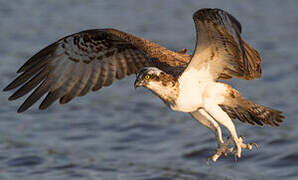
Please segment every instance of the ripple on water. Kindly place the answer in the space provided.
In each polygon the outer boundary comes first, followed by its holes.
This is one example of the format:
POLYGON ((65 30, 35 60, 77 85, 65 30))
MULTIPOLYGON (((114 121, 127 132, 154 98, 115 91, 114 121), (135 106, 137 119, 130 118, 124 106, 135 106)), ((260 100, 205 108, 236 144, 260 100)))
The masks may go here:
POLYGON ((41 158, 37 156, 22 156, 24 157, 20 157, 14 158, 12 159, 7 162, 8 166, 14 167, 19 166, 34 166, 42 164, 44 160, 41 158))
POLYGON ((266 165, 269 167, 292 167, 296 166, 298 169, 298 153, 296 152, 297 153, 292 153, 282 157, 275 161, 272 161, 266 165))
POLYGON ((267 144, 279 146, 293 143, 293 140, 283 139, 275 139, 271 141, 267 144))
POLYGON ((190 159, 201 159, 203 157, 207 157, 211 155, 210 152, 213 152, 211 148, 203 148, 198 150, 197 150, 187 153, 183 154, 183 158, 190 159))
POLYGON ((78 165, 71 163, 69 164, 61 165, 52 167, 51 169, 57 170, 61 170, 70 169, 78 167, 78 165))
POLYGON ((98 138, 96 137, 98 136, 87 134, 83 135, 75 135, 71 136, 63 137, 64 140, 71 141, 78 141, 92 139, 98 138))
POLYGON ((228 10, 239 19, 245 29, 244 37, 251 45, 259 50, 263 59, 263 78, 255 81, 242 81, 236 80, 231 82, 243 95, 260 103, 285 112, 285 125, 278 129, 270 128, 254 128, 250 126, 238 126, 237 130, 252 140, 257 140, 261 149, 250 151, 244 150, 241 158, 235 164, 233 155, 222 157, 215 163, 205 164, 206 159, 216 151, 216 140, 210 131, 199 125, 187 115, 170 112, 158 98, 143 89, 134 91, 132 85, 135 77, 117 82, 111 88, 104 88, 96 93, 90 92, 87 96, 79 98, 64 106, 55 105, 45 111, 39 111, 37 105, 21 115, 16 114, 16 106, 25 99, 11 103, 6 100, 10 93, 0 93, 0 179, 110 179, 154 180, 185 179, 191 180, 206 179, 298 179, 298 153, 297 132, 298 123, 296 115, 298 97, 297 92, 297 48, 295 44, 298 39, 297 30, 298 26, 296 18, 298 1, 293 0, 286 3, 271 0, 238 2, 231 0, 221 0, 205 1, 191 0, 187 1, 155 0, 138 2, 134 0, 118 1, 95 1, 76 3, 72 1, 52 1, 26 0, 20 4, 13 1, 0 2, 0 23, 1 27, 0 40, 0 60, 1 89, 16 76, 15 71, 18 66, 37 51, 56 39, 65 35, 85 29, 110 26, 121 29, 172 48, 179 50, 184 43, 190 51, 194 48, 195 36, 191 14, 198 8, 214 6, 228 10))
POLYGON ((152 178, 144 179, 145 180, 172 180, 172 178, 168 177, 170 178, 166 177, 156 177, 152 178))

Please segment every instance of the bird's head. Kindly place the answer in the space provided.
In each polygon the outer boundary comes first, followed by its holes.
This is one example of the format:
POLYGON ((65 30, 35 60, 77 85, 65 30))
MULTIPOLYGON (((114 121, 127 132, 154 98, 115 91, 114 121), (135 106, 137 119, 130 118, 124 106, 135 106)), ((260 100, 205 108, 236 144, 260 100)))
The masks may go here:
POLYGON ((143 86, 144 87, 150 89, 152 89, 153 86, 164 86, 168 84, 168 82, 165 82, 170 78, 166 78, 167 76, 171 76, 161 70, 157 68, 153 67, 148 67, 141 69, 137 74, 136 79, 134 85, 135 88, 143 86))
POLYGON ((177 94, 173 92, 177 89, 177 83, 173 76, 157 68, 153 67, 146 67, 141 70, 137 73, 137 77, 135 81, 134 86, 136 88, 141 86, 146 88, 150 90, 159 96, 163 99, 167 96, 171 96, 177 94))

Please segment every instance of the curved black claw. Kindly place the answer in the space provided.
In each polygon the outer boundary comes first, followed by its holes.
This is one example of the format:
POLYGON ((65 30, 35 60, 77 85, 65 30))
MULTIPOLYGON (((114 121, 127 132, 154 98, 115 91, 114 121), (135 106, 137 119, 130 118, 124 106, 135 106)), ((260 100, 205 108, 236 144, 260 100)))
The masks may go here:
POLYGON ((253 142, 248 144, 252 147, 254 146, 257 150, 259 150, 259 148, 257 144, 258 143, 253 142))

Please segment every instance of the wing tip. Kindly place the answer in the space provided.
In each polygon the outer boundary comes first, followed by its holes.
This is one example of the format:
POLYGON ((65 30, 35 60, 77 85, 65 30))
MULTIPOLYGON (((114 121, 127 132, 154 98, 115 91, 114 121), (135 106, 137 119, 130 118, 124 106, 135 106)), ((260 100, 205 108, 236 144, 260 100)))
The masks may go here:
POLYGON ((13 95, 12 95, 7 99, 10 101, 16 100, 17 98, 13 95))
POLYGON ((15 85, 15 80, 14 80, 4 88, 1 90, 5 92, 8 91, 9 91, 15 88, 16 88, 15 85))
POLYGON ((236 28, 237 26, 237 30, 240 34, 242 31, 242 27, 240 22, 232 15, 226 11, 222 9, 216 8, 204 8, 196 11, 193 15, 193 19, 195 22, 198 21, 203 21, 217 22, 225 21, 223 20, 227 18, 232 22, 230 23, 234 24, 236 28))
MULTIPOLYGON (((202 17, 205 17, 205 15, 210 14, 212 14, 220 12, 227 12, 223 10, 218 8, 203 8, 201 9, 200 9, 196 11, 193 13, 193 17, 194 19, 202 17)), ((210 17, 209 15, 208 17, 210 17)))
POLYGON ((7 85, 6 87, 1 90, 5 92, 11 90, 7 85))
POLYGON ((59 103, 61 104, 65 104, 69 102, 74 98, 76 98, 71 95, 73 94, 67 94, 63 96, 59 99, 59 103))
POLYGON ((25 68, 25 65, 21 66, 16 72, 17 73, 20 74, 18 73, 24 72, 25 68))
POLYGON ((25 106, 24 103, 18 108, 17 113, 21 113, 27 110, 30 106, 25 106))

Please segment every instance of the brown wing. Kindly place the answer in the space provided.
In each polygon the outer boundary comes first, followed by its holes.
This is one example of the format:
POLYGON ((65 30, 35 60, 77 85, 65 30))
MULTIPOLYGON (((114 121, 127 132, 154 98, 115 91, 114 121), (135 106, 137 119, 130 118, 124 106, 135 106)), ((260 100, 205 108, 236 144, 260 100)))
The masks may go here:
POLYGON ((166 71, 174 71, 175 67, 179 66, 183 67, 190 59, 190 55, 175 53, 147 40, 113 29, 98 29, 83 31, 63 38, 42 50, 28 60, 17 72, 21 74, 4 89, 4 92, 21 86, 13 95, 9 97, 9 100, 14 100, 23 96, 35 88, 36 88, 20 107, 17 112, 22 112, 26 110, 31 106, 45 94, 47 95, 40 105, 39 109, 45 109, 58 99, 63 104, 68 102, 76 96, 82 96, 86 94, 91 90, 96 91, 102 87, 111 85, 115 79, 121 79, 128 75, 135 73, 145 66, 156 66, 166 71))
POLYGON ((224 101, 220 106, 229 116, 232 119, 238 119, 242 122, 247 122, 253 125, 258 125, 263 126, 264 124, 269 125, 274 127, 278 127, 283 121, 284 117, 281 111, 277 110, 257 104, 253 102, 242 97, 239 92, 232 88, 229 88, 229 92, 227 94, 224 101))
POLYGON ((241 25, 231 14, 219 9, 202 9, 194 13, 193 17, 197 33, 197 39, 196 48, 189 66, 191 68, 196 68, 197 70, 208 71, 210 79, 216 80, 219 79, 227 79, 235 77, 248 80, 258 78, 261 76, 261 58, 258 52, 247 44, 240 36, 241 30, 241 25))

